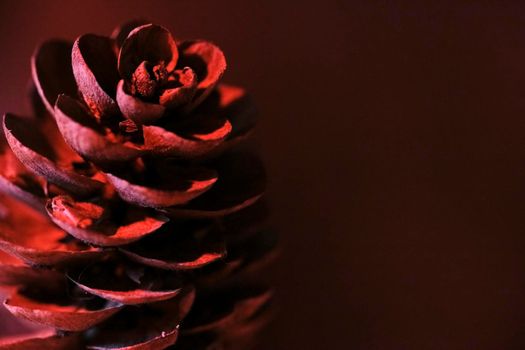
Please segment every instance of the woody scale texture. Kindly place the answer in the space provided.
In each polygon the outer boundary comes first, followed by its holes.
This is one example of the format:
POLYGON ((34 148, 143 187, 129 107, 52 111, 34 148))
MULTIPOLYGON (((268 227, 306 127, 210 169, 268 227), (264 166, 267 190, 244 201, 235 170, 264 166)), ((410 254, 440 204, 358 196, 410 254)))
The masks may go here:
POLYGON ((3 133, 0 144, 0 286, 6 295, 0 333, 0 349, 249 349, 256 335, 270 317, 272 292, 253 276, 275 255, 275 237, 265 226, 267 211, 261 197, 265 189, 264 168, 249 142, 255 125, 255 109, 244 89, 219 82, 226 69, 226 57, 217 46, 205 40, 183 41, 175 37, 164 27, 140 19, 121 25, 108 37, 91 34, 82 35, 74 41, 50 40, 39 46, 31 59, 32 81, 30 95, 34 114, 29 117, 7 113, 3 118, 3 133))

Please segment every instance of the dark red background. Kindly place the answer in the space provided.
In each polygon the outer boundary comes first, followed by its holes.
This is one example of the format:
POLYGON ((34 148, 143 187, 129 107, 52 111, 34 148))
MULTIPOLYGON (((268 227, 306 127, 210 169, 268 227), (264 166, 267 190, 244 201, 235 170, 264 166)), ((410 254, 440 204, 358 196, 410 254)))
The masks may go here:
POLYGON ((145 16, 172 29, 180 38, 209 38, 224 48, 230 65, 225 80, 249 87, 258 102, 262 116, 258 136, 271 178, 269 196, 273 206, 273 223, 280 230, 285 253, 270 272, 279 291, 281 314, 266 334, 264 349, 525 349, 525 37, 525 5, 521 2, 455 2, 451 5, 412 1, 410 7, 394 1, 222 1, 1 1, 0 5, 0 110, 18 112, 28 110, 23 103, 31 52, 40 40, 55 36, 74 38, 84 32, 109 33, 114 25, 130 17, 145 16))

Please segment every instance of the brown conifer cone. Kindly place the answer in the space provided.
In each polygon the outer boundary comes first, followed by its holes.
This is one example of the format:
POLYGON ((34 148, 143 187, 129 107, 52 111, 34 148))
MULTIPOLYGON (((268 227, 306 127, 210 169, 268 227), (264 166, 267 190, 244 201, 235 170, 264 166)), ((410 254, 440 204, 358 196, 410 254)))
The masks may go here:
POLYGON ((245 145, 255 126, 255 109, 244 89, 219 82, 226 68, 226 57, 217 46, 204 40, 179 41, 164 27, 139 20, 119 26, 110 37, 86 34, 71 42, 64 40, 48 40, 36 50, 31 61, 34 116, 24 117, 8 113, 3 118, 3 133, 0 142, 0 286, 7 294, 3 307, 14 317, 3 317, 0 349, 216 349, 247 349, 254 335, 269 320, 272 291, 259 285, 254 273, 275 255, 276 237, 264 228, 267 208, 260 199, 265 189, 264 169, 257 155, 245 145))

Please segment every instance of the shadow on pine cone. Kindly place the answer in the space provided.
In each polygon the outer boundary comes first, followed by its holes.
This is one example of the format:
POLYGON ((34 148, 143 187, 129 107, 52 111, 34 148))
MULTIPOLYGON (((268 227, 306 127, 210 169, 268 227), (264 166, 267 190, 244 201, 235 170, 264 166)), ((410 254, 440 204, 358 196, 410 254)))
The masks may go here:
POLYGON ((246 349, 271 315, 271 291, 259 285, 253 274, 275 255, 276 237, 265 228, 266 208, 260 198, 265 188, 264 170, 259 159, 243 142, 251 135, 255 122, 255 110, 243 89, 218 83, 227 65, 219 47, 205 41, 176 41, 165 28, 142 21, 134 21, 117 28, 110 38, 89 34, 79 37, 73 44, 59 40, 48 41, 39 47, 32 58, 32 94, 35 116, 30 118, 7 114, 3 118, 4 136, 0 144, 0 285, 9 292, 3 306, 16 318, 3 316, 1 349, 246 349))

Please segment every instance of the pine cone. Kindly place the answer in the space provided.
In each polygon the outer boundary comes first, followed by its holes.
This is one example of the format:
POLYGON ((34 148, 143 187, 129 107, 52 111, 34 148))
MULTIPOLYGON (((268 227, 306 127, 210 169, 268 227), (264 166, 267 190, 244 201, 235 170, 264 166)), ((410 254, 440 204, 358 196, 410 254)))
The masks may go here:
POLYGON ((29 327, 26 334, 0 342, 0 349, 176 349, 246 348, 256 332, 269 319, 271 291, 256 284, 252 274, 275 255, 276 240, 272 233, 262 229, 268 212, 260 199, 265 187, 264 169, 259 159, 243 142, 251 135, 255 122, 253 105, 243 89, 218 83, 226 67, 225 57, 218 47, 206 41, 176 41, 166 28, 143 21, 132 21, 116 29, 111 38, 90 34, 80 36, 73 44, 60 40, 50 40, 37 49, 32 59, 34 117, 5 114, 3 121, 4 136, 0 143, 0 286, 10 290, 4 305, 14 316, 40 324, 42 328, 29 327))

